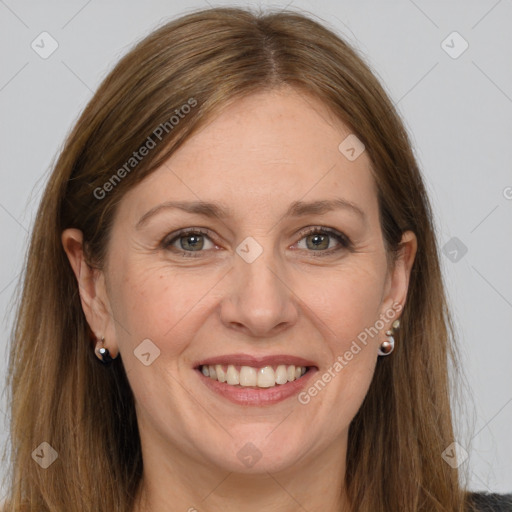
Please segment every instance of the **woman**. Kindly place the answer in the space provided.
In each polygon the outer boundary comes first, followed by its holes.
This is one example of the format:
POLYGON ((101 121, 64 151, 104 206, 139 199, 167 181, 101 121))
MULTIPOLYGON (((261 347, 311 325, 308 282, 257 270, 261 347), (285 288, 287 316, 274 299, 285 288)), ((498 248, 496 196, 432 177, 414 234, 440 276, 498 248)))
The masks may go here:
POLYGON ((304 16, 288 12, 258 16, 242 10, 221 8, 189 14, 157 30, 127 54, 105 80, 71 132, 46 189, 33 232, 11 354, 12 432, 12 491, 6 511, 118 511, 203 510, 456 511, 479 510, 497 500, 496 510, 507 510, 507 497, 474 495, 463 490, 455 461, 447 365, 454 357, 450 322, 442 283, 429 203, 404 127, 376 78, 351 48, 330 31, 304 16))

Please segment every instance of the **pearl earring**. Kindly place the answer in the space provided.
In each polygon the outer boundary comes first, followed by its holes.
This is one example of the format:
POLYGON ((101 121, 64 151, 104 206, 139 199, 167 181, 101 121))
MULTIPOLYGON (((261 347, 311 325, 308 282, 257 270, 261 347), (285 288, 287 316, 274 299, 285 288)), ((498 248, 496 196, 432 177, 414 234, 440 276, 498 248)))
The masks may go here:
POLYGON ((386 356, 392 353, 394 349, 395 344, 394 335, 393 337, 394 331, 398 329, 400 325, 400 320, 395 320, 392 325, 392 330, 386 331, 387 339, 382 342, 378 350, 378 356, 386 356))
POLYGON ((102 346, 98 348, 98 345, 101 343, 103 346, 105 338, 103 337, 102 337, 100 342, 97 343, 96 348, 96 352, 97 356, 103 364, 108 365, 113 361, 113 359, 110 355, 109 351, 106 347, 102 346))

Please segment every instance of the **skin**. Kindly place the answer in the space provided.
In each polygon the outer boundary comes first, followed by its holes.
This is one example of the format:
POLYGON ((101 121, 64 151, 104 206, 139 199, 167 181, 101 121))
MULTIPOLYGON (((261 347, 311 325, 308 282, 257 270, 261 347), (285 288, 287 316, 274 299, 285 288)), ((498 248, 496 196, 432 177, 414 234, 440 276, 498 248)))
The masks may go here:
POLYGON ((351 131, 315 99, 285 87, 236 100, 217 117, 195 134, 162 166, 126 194, 119 204, 103 270, 92 269, 84 262, 81 231, 69 229, 62 234, 62 242, 78 280, 84 313, 92 329, 115 357, 120 352, 135 398, 144 459, 144 478, 136 510, 168 511, 171 503, 174 510, 227 511, 296 511, 300 506, 309 511, 349 510, 343 487, 349 424, 361 405, 373 377, 380 343, 398 314, 386 321, 383 328, 307 405, 300 404, 295 396, 276 404, 256 407, 236 405, 207 389, 193 368, 194 363, 209 357, 234 353, 258 355, 290 354, 315 361, 320 377, 363 331, 376 323, 395 304, 404 305, 417 243, 413 232, 403 233, 403 248, 394 267, 388 267, 379 220, 377 194, 367 152, 350 162, 337 148, 351 131), (171 200, 219 202, 230 208, 232 215, 222 220, 173 209, 162 209, 137 228, 138 220, 153 207, 171 200), (335 198, 353 202, 364 212, 364 219, 346 208, 298 217, 283 217, 290 203, 335 198), (353 245, 348 249, 328 234, 318 249, 312 242, 315 236, 301 233, 311 225, 334 229, 348 236, 353 245), (133 355, 134 348, 148 338, 160 349, 160 356, 148 367, 133 355), (236 253, 237 247, 248 236, 255 238, 264 252, 250 264, 236 253), (168 237, 182 228, 207 228, 212 233, 201 238, 204 247, 194 252, 190 237, 168 237), (262 455, 251 468, 241 463, 236 453, 250 441, 262 455), (174 251, 160 242, 165 238, 173 241, 174 251), (198 258, 182 256, 187 251, 198 258))

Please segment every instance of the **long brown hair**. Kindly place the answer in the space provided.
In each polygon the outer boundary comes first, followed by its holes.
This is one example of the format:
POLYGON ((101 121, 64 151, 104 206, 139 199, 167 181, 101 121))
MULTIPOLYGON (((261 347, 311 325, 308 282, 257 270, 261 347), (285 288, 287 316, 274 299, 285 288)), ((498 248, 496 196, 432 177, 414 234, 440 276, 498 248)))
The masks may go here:
POLYGON ((431 209, 406 130, 385 91, 357 52, 325 26, 301 14, 286 11, 262 14, 234 8, 214 8, 191 13, 161 27, 135 46, 107 76, 72 130, 51 175, 40 204, 28 252, 12 342, 8 379, 11 414, 11 451, 8 511, 58 511, 131 512, 141 479, 143 462, 132 393, 121 361, 106 369, 95 358, 90 332, 81 307, 77 283, 61 243, 61 231, 72 226, 83 232, 88 263, 101 269, 116 208, 125 193, 163 163, 201 125, 237 98, 285 84, 321 100, 366 146, 377 186, 382 232, 390 255, 396 254, 403 230, 413 230, 419 242, 395 353, 379 361, 370 389, 350 427, 345 484, 354 512, 463 511, 466 501, 457 470, 442 460, 441 453, 454 441, 447 365, 457 368, 451 323, 441 275, 431 209), (59 454, 57 460, 45 470, 35 463, 31 454, 45 441, 59 454), (126 166, 133 154, 151 139, 155 144, 143 159, 126 166), (170 118, 186 103, 192 107, 177 121, 170 118))

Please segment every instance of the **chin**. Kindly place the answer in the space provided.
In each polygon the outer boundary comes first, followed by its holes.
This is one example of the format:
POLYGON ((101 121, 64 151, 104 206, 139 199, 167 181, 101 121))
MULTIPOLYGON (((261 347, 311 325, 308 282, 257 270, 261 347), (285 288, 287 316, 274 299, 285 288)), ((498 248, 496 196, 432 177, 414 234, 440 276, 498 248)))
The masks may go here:
POLYGON ((269 436, 267 428, 265 432, 258 436, 233 437, 229 445, 229 450, 225 450, 222 454, 213 455, 215 465, 220 466, 227 471, 244 474, 262 474, 279 472, 295 466, 304 455, 304 443, 291 444, 291 436, 286 435, 286 440, 277 436, 270 438, 274 433, 269 436))

